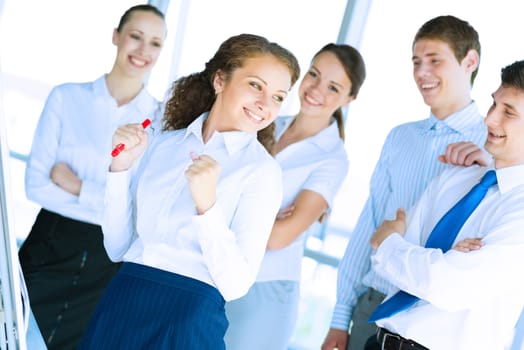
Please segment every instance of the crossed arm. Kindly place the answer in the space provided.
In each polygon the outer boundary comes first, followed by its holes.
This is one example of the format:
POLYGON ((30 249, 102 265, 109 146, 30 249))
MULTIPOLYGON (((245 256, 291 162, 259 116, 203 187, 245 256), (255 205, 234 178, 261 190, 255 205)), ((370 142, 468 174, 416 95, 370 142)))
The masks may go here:
MULTIPOLYGON (((448 145, 444 154, 440 155, 438 158, 439 161, 452 165, 465 166, 476 164, 483 166, 489 165, 491 161, 491 157, 484 149, 480 148, 473 142, 456 142, 448 145)), ((393 220, 384 220, 383 224, 377 228, 370 241, 371 246, 376 250, 384 240, 390 235, 395 232, 400 234, 404 234, 406 230, 405 212, 403 208, 397 209, 397 217, 393 220)), ((483 244, 480 239, 474 238, 468 238, 457 243, 452 249, 464 252, 480 249, 483 244)))
MULTIPOLYGON (((474 164, 478 164, 484 166, 488 165, 491 161, 491 157, 489 154, 472 142, 456 142, 448 145, 444 153, 438 157, 438 161, 452 165, 467 166, 474 164)), ((331 328, 330 329, 322 345, 322 350, 346 349, 349 338, 348 330, 344 330, 331 328)), ((480 240, 474 239, 467 239, 457 243, 453 248, 453 249, 466 252, 478 249, 484 244, 480 240)), ((395 225, 402 223, 389 223, 395 225)), ((380 239, 382 240, 386 238, 385 237, 380 239)))

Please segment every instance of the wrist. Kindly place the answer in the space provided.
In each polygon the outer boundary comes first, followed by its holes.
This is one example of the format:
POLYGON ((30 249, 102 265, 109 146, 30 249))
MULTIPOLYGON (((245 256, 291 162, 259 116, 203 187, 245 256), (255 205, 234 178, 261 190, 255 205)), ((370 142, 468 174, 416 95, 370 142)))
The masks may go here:
POLYGON ((120 172, 125 171, 129 169, 129 167, 122 164, 117 164, 119 163, 112 162, 109 168, 109 171, 112 172, 120 172))
POLYGON ((196 207, 198 215, 202 215, 206 213, 209 209, 213 207, 216 201, 217 200, 214 200, 209 203, 211 204, 201 205, 196 205, 196 207))

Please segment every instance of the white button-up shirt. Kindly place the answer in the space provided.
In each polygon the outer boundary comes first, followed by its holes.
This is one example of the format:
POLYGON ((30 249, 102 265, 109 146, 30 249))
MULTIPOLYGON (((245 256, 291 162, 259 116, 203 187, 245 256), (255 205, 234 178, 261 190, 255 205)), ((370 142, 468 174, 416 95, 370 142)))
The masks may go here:
POLYGON ((202 125, 207 115, 203 114, 186 129, 161 133, 153 139, 132 177, 132 169, 124 172, 109 173, 106 194, 106 208, 102 226, 104 234, 104 243, 109 256, 114 261, 123 260, 147 265, 197 279, 216 287, 227 302, 243 296, 254 283, 282 197, 281 170, 277 163, 256 139, 256 135, 242 132, 215 132, 205 145, 202 138, 202 125), (219 163, 221 170, 217 191, 217 203, 203 215, 197 215, 184 172, 191 162, 190 152, 209 155, 219 163))
POLYGON ((109 166, 113 132, 121 125, 141 122, 146 118, 151 118, 161 105, 144 88, 132 101, 119 107, 108 91, 104 75, 94 82, 82 83, 65 83, 54 88, 47 99, 35 132, 25 174, 25 186, 27 198, 48 210, 70 218, 94 224, 100 224, 102 212, 106 177, 106 173, 109 166), (50 178, 51 168, 58 162, 65 162, 83 182, 79 196, 71 194, 54 184, 50 178))
MULTIPOLYGON (((337 123, 333 122, 330 126, 315 135, 288 146, 279 152, 275 157, 281 166, 283 175, 284 193, 281 209, 289 206, 302 190, 309 190, 321 194, 331 208, 336 194, 348 172, 349 163, 343 142, 339 136, 337 123)), ((300 281, 304 247, 305 233, 302 233, 288 246, 278 250, 267 251, 261 266, 257 281, 284 280, 300 281)), ((292 122, 295 117, 279 117, 276 121, 276 127, 277 139, 279 139, 292 122)))
POLYGON ((408 217, 408 228, 404 238, 397 234, 393 234, 384 240, 372 258, 373 268, 380 275, 396 286, 422 299, 409 309, 377 322, 378 325, 413 340, 433 350, 492 350, 509 348, 512 340, 514 328, 524 304, 524 280, 520 278, 524 264, 524 164, 496 170, 498 183, 490 188, 486 196, 468 219, 458 234, 455 243, 466 238, 481 238, 485 245, 478 250, 466 253, 453 250, 444 253, 439 249, 423 248, 428 236, 440 218, 482 178, 487 169, 477 166, 465 168, 458 167, 447 170, 432 182, 408 217))
POLYGON ((428 119, 406 123, 392 129, 384 143, 381 154, 370 181, 370 193, 351 236, 345 253, 338 268, 337 299, 331 324, 332 328, 348 330, 357 300, 369 287, 386 294, 395 287, 374 272, 371 267, 370 258, 372 252, 369 242, 372 234, 384 220, 394 218, 397 208, 402 207, 407 210, 415 204, 431 180, 449 166, 438 161, 438 156, 445 153, 447 144, 462 141, 472 141, 482 148, 486 138, 486 129, 483 116, 479 113, 477 103, 472 103, 441 121, 431 114, 428 119))

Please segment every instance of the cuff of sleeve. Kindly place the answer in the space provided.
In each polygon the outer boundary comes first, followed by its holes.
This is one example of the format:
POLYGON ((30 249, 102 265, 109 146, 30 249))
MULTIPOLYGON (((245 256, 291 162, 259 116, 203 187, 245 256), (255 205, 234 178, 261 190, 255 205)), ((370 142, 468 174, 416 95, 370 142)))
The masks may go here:
POLYGON ((404 239, 401 235, 397 233, 393 233, 383 241, 375 252, 371 257, 373 265, 382 264, 386 263, 393 252, 404 240, 404 239))
POLYGON ((342 330, 349 330, 350 323, 352 315, 351 307, 347 305, 340 304, 336 304, 333 312, 333 316, 331 321, 330 328, 342 330))
POLYGON ((108 172, 107 174, 106 193, 106 197, 112 198, 113 197, 120 197, 124 198, 127 197, 130 181, 130 171, 122 171, 120 172, 108 172))

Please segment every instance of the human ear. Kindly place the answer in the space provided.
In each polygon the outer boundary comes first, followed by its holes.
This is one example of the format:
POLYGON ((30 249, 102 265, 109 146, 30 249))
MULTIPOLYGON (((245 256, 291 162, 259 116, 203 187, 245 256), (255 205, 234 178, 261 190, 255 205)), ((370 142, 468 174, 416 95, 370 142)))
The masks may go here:
POLYGON ((356 96, 352 95, 350 95, 346 97, 345 101, 342 105, 341 107, 345 107, 350 104, 350 103, 356 99, 356 96))
POLYGON ((463 60, 463 64, 465 64, 465 66, 468 72, 474 72, 478 67, 480 59, 479 55, 477 51, 473 49, 470 49, 467 53, 463 60))
POLYGON ((116 27, 113 31, 112 40, 113 45, 118 46, 119 38, 119 33, 116 27))
POLYGON ((224 73, 220 70, 218 70, 215 74, 213 80, 213 86, 216 94, 221 93, 224 88, 225 82, 224 73))

